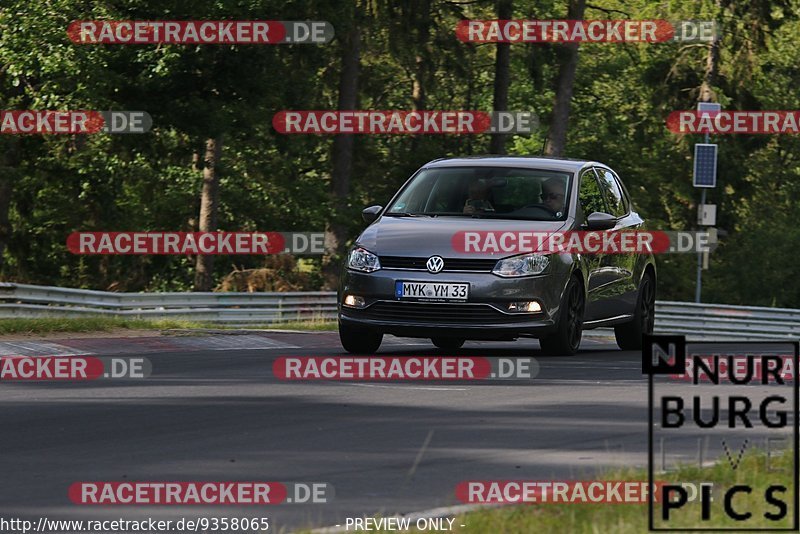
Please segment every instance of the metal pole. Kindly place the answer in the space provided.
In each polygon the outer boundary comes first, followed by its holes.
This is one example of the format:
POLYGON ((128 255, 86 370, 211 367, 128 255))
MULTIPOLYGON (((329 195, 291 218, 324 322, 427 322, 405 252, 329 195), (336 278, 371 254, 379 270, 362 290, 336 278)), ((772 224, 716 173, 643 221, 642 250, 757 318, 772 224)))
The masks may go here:
MULTIPOLYGON (((696 282, 695 303, 701 303, 702 277, 702 253, 698 249, 697 258, 696 282)), ((706 188, 702 188, 700 206, 704 205, 706 202, 706 188)), ((709 134, 705 132, 704 141, 707 145, 709 142, 709 134)), ((699 231, 701 225, 697 224, 699 231)), ((698 207, 698 217, 700 212, 698 207)))

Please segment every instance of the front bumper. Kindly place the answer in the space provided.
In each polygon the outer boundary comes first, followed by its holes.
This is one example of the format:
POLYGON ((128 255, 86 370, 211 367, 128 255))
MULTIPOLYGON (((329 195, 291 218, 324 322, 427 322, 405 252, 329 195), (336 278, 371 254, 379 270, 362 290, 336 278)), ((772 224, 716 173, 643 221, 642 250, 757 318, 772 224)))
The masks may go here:
POLYGON ((373 273, 363 273, 345 270, 339 294, 339 320, 342 325, 406 337, 461 337, 469 339, 514 339, 521 336, 541 336, 553 330, 567 276, 560 273, 518 278, 503 278, 487 272, 443 272, 436 274, 414 270, 382 269, 373 273), (397 280, 428 282, 466 282, 470 284, 468 301, 447 303, 398 300, 395 296, 395 284, 397 280), (510 301, 538 301, 543 309, 538 313, 507 312, 510 301), (366 306, 359 309, 342 306, 342 300, 347 293, 365 298, 366 306))

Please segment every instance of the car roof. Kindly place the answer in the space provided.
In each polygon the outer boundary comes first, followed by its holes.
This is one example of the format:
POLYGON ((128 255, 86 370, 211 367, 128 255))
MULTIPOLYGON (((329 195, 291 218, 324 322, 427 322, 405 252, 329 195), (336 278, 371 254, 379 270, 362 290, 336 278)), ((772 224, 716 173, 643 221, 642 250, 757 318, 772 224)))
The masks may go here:
POLYGON ((429 168, 471 166, 532 168, 544 170, 575 172, 589 164, 603 165, 593 161, 567 158, 527 156, 508 156, 486 155, 455 158, 446 158, 434 160, 423 166, 429 168))

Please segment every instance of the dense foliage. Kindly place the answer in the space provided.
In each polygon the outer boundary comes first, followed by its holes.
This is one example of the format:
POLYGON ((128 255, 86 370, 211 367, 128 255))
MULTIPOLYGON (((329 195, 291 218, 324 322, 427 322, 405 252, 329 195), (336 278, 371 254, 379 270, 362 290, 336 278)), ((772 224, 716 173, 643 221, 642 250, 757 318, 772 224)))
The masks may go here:
MULTIPOLYGON (((355 136, 346 196, 332 194, 334 137, 277 134, 271 116, 279 110, 335 109, 339 103, 340 71, 348 37, 357 28, 360 40, 357 100, 360 109, 493 109, 496 44, 466 44, 455 38, 455 25, 461 18, 496 19, 499 2, 475 0, 196 0, 41 1, 0 0, 0 109, 102 109, 145 110, 153 117, 153 131, 144 135, 0 136, 0 276, 5 280, 86 288, 132 290, 190 290, 193 286, 195 264, 191 258, 162 256, 84 257, 73 255, 65 247, 66 235, 75 230, 196 230, 203 176, 197 162, 207 138, 221 138, 219 230, 320 231, 339 223, 351 240, 361 228, 360 209, 384 202, 419 165, 437 157, 487 153, 490 136, 355 136), (208 19, 327 20, 336 28, 336 38, 328 45, 75 45, 67 39, 66 26, 75 19, 208 19)), ((702 136, 678 136, 666 130, 665 119, 672 110, 694 109, 707 74, 708 43, 667 43, 649 44, 583 44, 579 48, 565 156, 601 160, 619 171, 652 229, 693 229, 699 193, 691 184, 692 147, 702 136)), ((718 204, 718 227, 726 232, 704 275, 703 301, 796 307, 800 296, 800 277, 795 277, 793 248, 800 245, 795 203, 800 187, 799 139, 795 136, 720 136, 719 187, 709 193, 709 202, 718 204)), ((725 109, 800 109, 800 50, 794 40, 800 31, 797 0, 759 1, 731 5, 728 0, 668 2, 597 0, 585 7, 585 18, 700 19, 721 21, 723 31, 711 89, 725 109)), ((559 61, 559 45, 511 44, 508 109, 536 111, 543 128, 529 137, 508 137, 505 150, 512 154, 540 154, 552 117, 559 61)), ((692 300, 696 257, 675 255, 660 258, 660 298, 692 300)), ((513 0, 513 18, 566 18, 568 1, 513 0)), ((216 284, 230 271, 265 267, 263 257, 220 257, 213 266, 216 284)))

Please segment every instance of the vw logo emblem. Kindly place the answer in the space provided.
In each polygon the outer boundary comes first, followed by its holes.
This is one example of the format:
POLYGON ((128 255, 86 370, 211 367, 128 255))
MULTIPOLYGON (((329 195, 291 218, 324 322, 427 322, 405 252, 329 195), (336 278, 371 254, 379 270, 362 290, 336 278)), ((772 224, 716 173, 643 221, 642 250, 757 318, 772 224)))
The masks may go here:
POLYGON ((427 260, 426 265, 428 271, 432 273, 437 273, 443 270, 444 265, 444 261, 442 257, 438 256, 432 256, 427 260))

